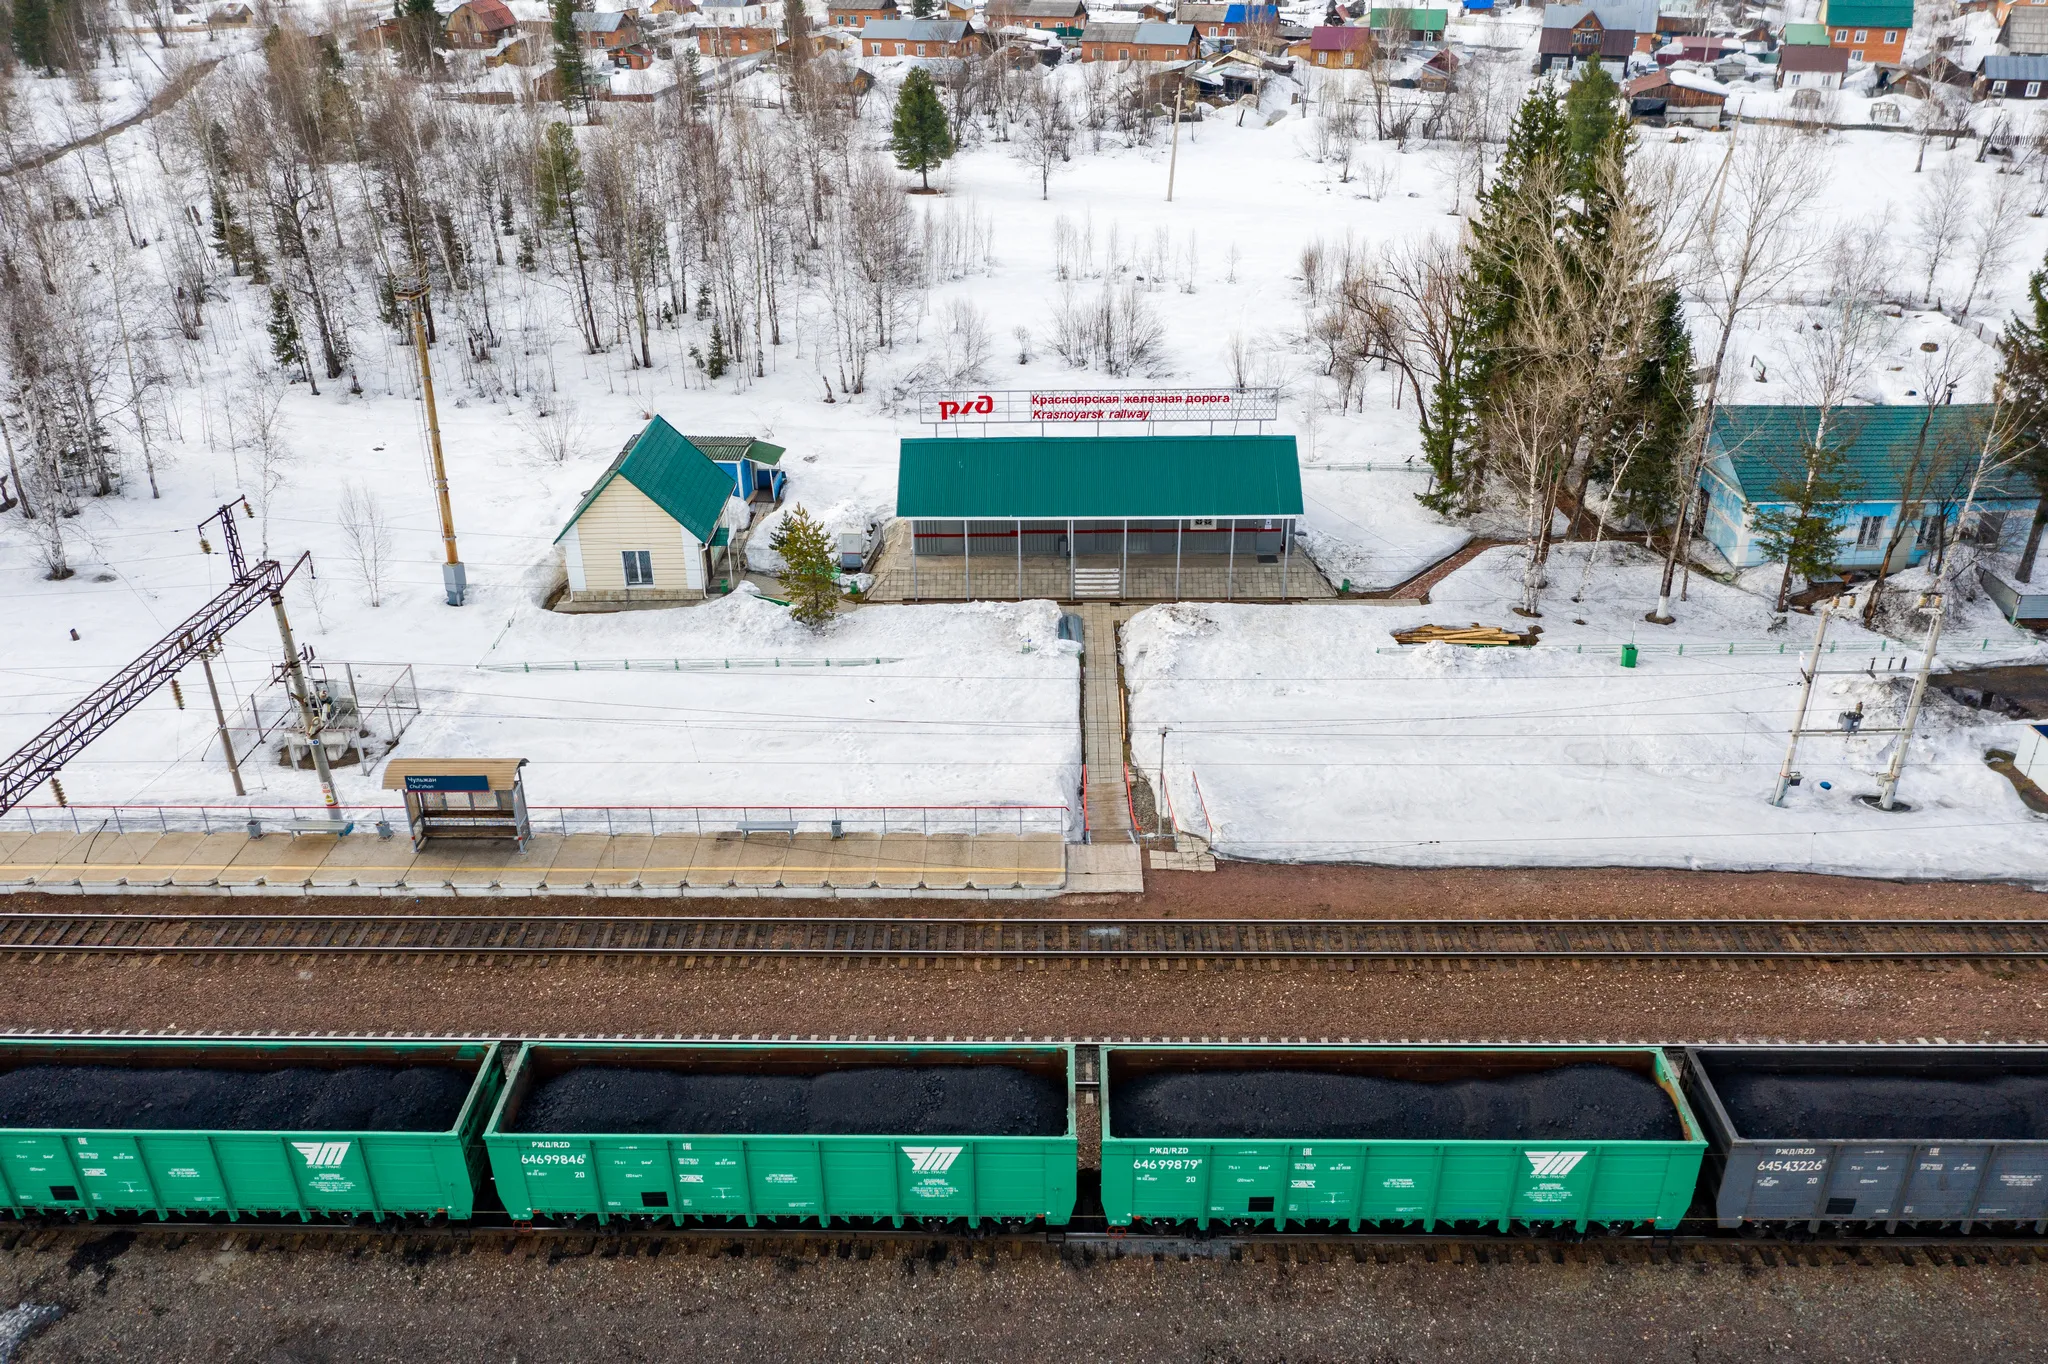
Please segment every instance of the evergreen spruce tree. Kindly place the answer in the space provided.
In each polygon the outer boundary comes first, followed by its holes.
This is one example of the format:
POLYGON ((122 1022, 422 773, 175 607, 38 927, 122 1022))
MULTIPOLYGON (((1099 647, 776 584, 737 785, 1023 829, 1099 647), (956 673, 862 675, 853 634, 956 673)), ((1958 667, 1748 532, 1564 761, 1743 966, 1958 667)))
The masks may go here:
POLYGON ((394 15, 398 24, 400 61, 409 71, 422 72, 430 68, 434 59, 434 50, 442 36, 442 21, 435 8, 434 0, 394 0, 394 15))
POLYGON ((841 594, 829 540, 824 530, 801 505, 793 507, 770 537, 770 545, 785 562, 779 579, 794 619, 814 629, 820 629, 833 618, 841 594))
POLYGON ((2009 319, 1998 343, 2002 363, 1996 380, 1995 397, 2005 406, 2013 434, 2016 466, 2031 478, 2042 495, 2031 524, 2016 576, 2021 583, 2030 582, 2044 529, 2048 524, 2048 264, 2030 274, 2028 289, 2031 320, 2017 314, 2009 319))
POLYGON ((900 92, 893 118, 890 145, 899 168, 920 172, 923 188, 929 190, 929 171, 954 154, 955 144, 945 111, 928 72, 920 67, 910 71, 900 92))
POLYGON ((288 371, 295 369, 306 379, 313 394, 317 396, 318 391, 287 290, 281 286, 273 285, 270 290, 270 313, 266 328, 270 338, 273 356, 279 367, 288 371))
POLYGON ((715 380, 722 377, 727 372, 730 363, 719 322, 713 319, 708 351, 705 361, 705 371, 708 377, 715 380))
POLYGON ((12 0, 11 40, 16 54, 25 65, 41 69, 47 74, 54 74, 53 53, 51 0, 12 0))
POLYGON ((1849 470, 1845 444, 1831 443, 1824 437, 1805 445, 1801 467, 1788 471, 1773 483, 1768 495, 1772 504, 1754 513, 1752 523, 1755 543, 1769 561, 1782 561, 1785 567, 1776 601, 1776 611, 1786 611, 1794 572, 1810 580, 1829 572, 1839 551, 1839 532, 1847 504, 1857 485, 1849 470))
POLYGON ((576 9, 574 0, 552 0, 551 29, 555 47, 556 96, 566 108, 582 104, 588 115, 589 77, 581 35, 575 23, 576 9))
POLYGON ((928 19, 933 17, 937 8, 936 0, 911 0, 911 14, 914 19, 928 19))
POLYGON ((1679 508, 1681 467, 1695 434, 1694 361, 1690 335, 1684 319, 1680 294, 1676 287, 1667 287, 1659 297, 1652 339, 1632 379, 1625 409, 1595 463, 1594 473, 1611 484, 1610 494, 1618 512, 1638 518, 1652 527, 1665 523, 1679 508))

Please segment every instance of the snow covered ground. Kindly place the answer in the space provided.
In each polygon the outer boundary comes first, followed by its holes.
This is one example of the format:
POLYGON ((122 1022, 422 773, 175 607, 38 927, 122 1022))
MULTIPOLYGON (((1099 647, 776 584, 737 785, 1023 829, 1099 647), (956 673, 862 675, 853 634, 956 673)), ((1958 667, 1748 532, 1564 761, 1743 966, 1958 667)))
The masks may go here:
MULTIPOLYGON (((1767 601, 1696 575, 1673 628, 1643 624, 1660 568, 1632 546, 1609 547, 1577 603, 1583 547, 1567 546, 1554 556, 1538 648, 1399 647, 1389 633, 1418 623, 1526 625, 1504 609, 1521 578, 1520 550, 1491 550, 1443 582, 1429 607, 1178 605, 1144 611, 1125 627, 1124 659, 1140 765, 1153 770, 1157 729, 1168 726, 1166 777, 1180 825, 1212 832, 1219 851, 1249 858, 1405 864, 1667 865, 1730 869, 1783 867, 1868 875, 2048 877, 2048 824, 2027 812, 2006 780, 1983 765, 1985 748, 2011 746, 2017 725, 1930 695, 1899 791, 1911 813, 1870 811, 1852 798, 1874 791, 1891 754, 1892 735, 1808 738, 1797 762, 1805 777, 1781 810, 1767 804, 1799 694, 1799 667, 1817 622, 1797 615, 1774 633, 1767 601), (1621 668, 1618 645, 1634 638, 1644 651, 1636 669, 1621 668)), ((1910 658, 1877 635, 1837 622, 1807 724, 1824 728, 1861 701, 1871 730, 1897 724, 1910 686, 1910 658)), ((2043 655, 2032 639, 2008 628, 1989 655, 1970 637, 1945 662, 2043 655)))

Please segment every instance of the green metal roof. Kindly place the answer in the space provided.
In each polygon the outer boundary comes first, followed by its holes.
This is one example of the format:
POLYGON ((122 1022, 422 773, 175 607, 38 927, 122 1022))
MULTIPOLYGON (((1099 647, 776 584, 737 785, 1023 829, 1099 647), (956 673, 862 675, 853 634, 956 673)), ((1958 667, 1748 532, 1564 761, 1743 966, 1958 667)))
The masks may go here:
POLYGON ((1781 45, 1809 45, 1826 46, 1828 42, 1828 30, 1826 24, 1812 23, 1791 23, 1784 26, 1780 35, 1781 45))
MULTIPOLYGON (((1939 497, 1955 496, 1967 488, 1993 409, 1989 404, 1940 405, 1930 409, 1917 405, 1837 407, 1829 419, 1828 444, 1845 449, 1856 501, 1898 501, 1902 476, 1912 466, 1921 438, 1923 420, 1929 420, 1926 449, 1944 471, 1921 495, 1939 497)), ((1809 406, 1733 405, 1715 409, 1709 452, 1720 457, 1744 499, 1754 504, 1775 501, 1774 486, 1804 470, 1804 448, 1814 440, 1822 408, 1809 406)), ((1984 499, 2033 499, 2037 494, 2028 478, 2008 469, 1988 476, 1978 495, 1984 499)))
POLYGON ((623 450, 584 497, 556 537, 558 543, 615 477, 623 477, 689 531, 700 542, 708 542, 720 519, 727 499, 733 495, 732 477, 660 417, 655 417, 623 450))
POLYGON ((1914 17, 1914 0, 1825 0, 1822 17, 1827 28, 1873 29, 1911 29, 1914 17))
POLYGON ((750 437, 712 436, 687 436, 687 440, 712 459, 736 462, 742 459, 751 459, 757 464, 773 466, 778 464, 786 448, 750 437))
POLYGON ((904 439, 900 447, 897 516, 916 518, 1143 518, 1300 516, 1303 506, 1295 439, 1288 436, 1046 437, 904 439))
MULTIPOLYGON (((1440 33, 1447 27, 1447 10, 1442 8, 1414 8, 1406 11, 1405 28, 1440 33)), ((1370 11, 1369 28, 1382 29, 1388 27, 1393 14, 1400 12, 1395 9, 1375 7, 1370 11)))

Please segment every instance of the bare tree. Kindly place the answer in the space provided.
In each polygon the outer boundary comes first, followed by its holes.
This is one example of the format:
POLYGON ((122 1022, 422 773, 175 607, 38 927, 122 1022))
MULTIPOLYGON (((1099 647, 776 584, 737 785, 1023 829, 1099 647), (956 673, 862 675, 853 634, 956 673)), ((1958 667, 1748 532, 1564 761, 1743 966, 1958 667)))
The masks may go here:
POLYGON ((1052 77, 1042 77, 1028 83, 1018 108, 1019 118, 1012 134, 1014 154, 1040 176, 1042 200, 1049 198, 1049 180, 1052 173, 1070 161, 1076 129, 1071 109, 1052 77))
MULTIPOLYGON (((1864 625, 1870 628, 1877 619, 1887 583, 1909 531, 1923 541, 1929 532, 1927 508, 1954 500, 1967 482, 1977 451, 1972 433, 1960 433, 1946 423, 1938 427, 1936 417, 1968 375, 1956 349, 1951 347, 1923 358, 1917 375, 1922 408, 1913 447, 1898 468, 1899 511, 1893 521, 1875 577, 1867 593, 1861 614, 1864 625)), ((1933 533, 1939 535, 1942 518, 1936 516, 1933 533)))
POLYGON ((588 451, 588 433, 575 402, 571 399, 556 395, 537 402, 533 409, 519 415, 516 422, 525 437, 528 450, 538 462, 560 465, 582 457, 588 451))
POLYGON ((1998 176, 1988 204, 1973 217, 1964 234, 1972 268, 1969 284, 1959 311, 1967 315, 1985 281, 2000 277, 2010 262, 2026 212, 2022 182, 2017 175, 1998 176))
POLYGON ((346 558, 352 572, 367 594, 372 608, 381 606, 382 588, 387 568, 393 553, 393 541, 388 520, 376 496, 363 482, 350 481, 345 486, 337 508, 337 521, 342 534, 346 558))
POLYGON ((949 303, 943 313, 944 330, 942 382, 948 387, 956 388, 984 382, 993 344, 986 318, 971 301, 957 298, 949 303))
POLYGON ((1972 215, 1974 197, 1966 164, 1951 155, 1945 159, 1922 188, 1913 219, 1915 244, 1927 264, 1922 299, 1931 299, 1937 273, 1961 238, 1972 215))

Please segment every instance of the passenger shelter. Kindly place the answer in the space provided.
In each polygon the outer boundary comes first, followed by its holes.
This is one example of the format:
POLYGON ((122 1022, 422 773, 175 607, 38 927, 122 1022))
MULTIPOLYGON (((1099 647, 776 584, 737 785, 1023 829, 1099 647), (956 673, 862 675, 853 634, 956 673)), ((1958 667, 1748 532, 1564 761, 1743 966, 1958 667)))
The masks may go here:
POLYGON ((383 789, 403 791, 410 836, 416 851, 424 848, 429 838, 512 839, 523 854, 532 835, 520 771, 528 759, 478 759, 414 758, 388 761, 382 779, 383 789))
POLYGON ((1262 599, 1336 595, 1293 546, 1303 503, 1295 439, 1289 435, 907 438, 900 445, 897 517, 869 596, 885 600, 1082 598, 1145 600, 1262 599))
POLYGON ((758 468, 750 456, 724 466, 657 416, 623 450, 582 498, 556 540, 562 551, 569 589, 567 605, 684 601, 704 598, 719 566, 728 557, 731 526, 746 524, 745 503, 729 510, 747 470, 758 468))

